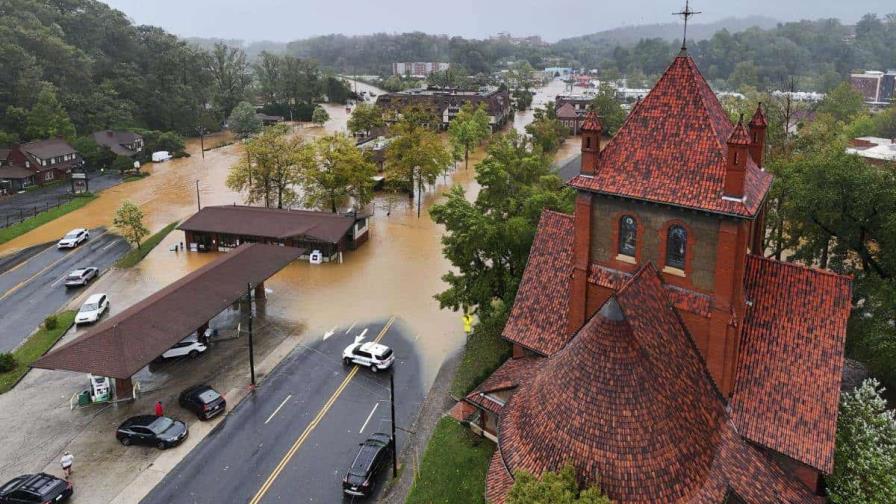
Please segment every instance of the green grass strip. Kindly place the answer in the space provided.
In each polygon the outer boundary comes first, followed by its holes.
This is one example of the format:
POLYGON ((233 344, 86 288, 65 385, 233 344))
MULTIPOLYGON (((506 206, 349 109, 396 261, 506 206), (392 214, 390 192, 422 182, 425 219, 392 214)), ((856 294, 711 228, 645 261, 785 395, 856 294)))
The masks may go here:
POLYGON ((471 391, 489 376, 509 357, 511 349, 510 345, 498 335, 488 333, 489 332, 475 332, 469 336, 465 345, 464 355, 452 382, 450 392, 455 398, 462 398, 471 391))
POLYGON ((86 205, 95 199, 95 195, 90 194, 76 197, 70 201, 59 206, 38 214, 19 223, 0 229, 0 244, 7 242, 62 216, 86 205))
POLYGON ((178 225, 179 221, 175 221, 151 236, 141 244, 139 248, 134 248, 118 260, 115 264, 117 268, 131 268, 137 264, 147 255, 178 225))
POLYGON ((467 503, 471 504, 484 503, 485 482, 489 464, 495 448, 493 443, 472 433, 451 417, 443 417, 435 429, 427 447, 424 456, 407 500, 405 504, 467 503))
POLYGON ((49 330, 42 326, 37 332, 32 335, 20 346, 12 352, 17 364, 14 369, 0 374, 0 395, 12 389, 25 374, 30 370, 29 366, 53 347, 67 330, 73 325, 76 311, 68 310, 56 314, 57 318, 57 327, 49 330))

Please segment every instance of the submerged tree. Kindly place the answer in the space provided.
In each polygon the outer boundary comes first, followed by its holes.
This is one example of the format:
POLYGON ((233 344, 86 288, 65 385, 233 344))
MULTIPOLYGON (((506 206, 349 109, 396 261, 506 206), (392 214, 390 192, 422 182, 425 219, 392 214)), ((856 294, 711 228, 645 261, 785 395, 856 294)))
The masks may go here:
POLYGON ((604 133, 610 135, 615 134, 626 118, 626 114, 619 103, 616 98, 616 92, 614 88, 605 82, 600 87, 595 97, 592 101, 590 105, 591 110, 597 114, 603 128, 604 133))
POLYGON ((125 200, 116 212, 113 221, 113 225, 120 231, 127 241, 139 248, 144 237, 148 235, 150 231, 143 225, 143 212, 139 207, 130 201, 125 200))
POLYGON ((319 126, 323 126, 330 118, 328 113, 322 106, 318 105, 314 109, 312 114, 311 121, 315 124, 319 126))
MULTIPOLYGON (((386 177, 399 184, 413 196, 415 186, 418 192, 418 197, 422 198, 422 192, 424 184, 434 184, 446 166, 452 163, 452 157, 442 141, 436 133, 419 124, 407 116, 403 116, 392 128, 393 137, 391 142, 386 149, 386 177)), ((418 215, 420 205, 418 200, 418 215)))
POLYGON ((283 124, 266 128, 258 135, 245 142, 246 154, 231 168, 226 181, 227 188, 245 193, 245 202, 251 204, 260 203, 269 208, 275 206, 279 208, 289 207, 299 199, 295 189, 301 178, 300 165, 303 157, 307 152, 300 140, 289 135, 289 128, 283 124))
POLYGON ((347 122, 347 126, 350 131, 355 134, 362 133, 366 136, 370 134, 372 130, 384 126, 382 111, 373 104, 363 102, 356 105, 347 122))
POLYGON ((257 115, 254 107, 248 102, 242 101, 235 107, 230 115, 228 122, 231 130, 240 138, 246 138, 259 132, 263 127, 262 122, 257 115))
POLYGON ((450 140, 453 146, 459 150, 463 150, 466 170, 468 166, 470 150, 481 141, 489 136, 491 130, 487 113, 482 105, 474 109, 471 103, 468 102, 463 105, 458 113, 449 125, 448 132, 450 140))
POLYGON ((303 202, 306 207, 325 209, 335 213, 352 199, 357 207, 363 207, 371 201, 373 192, 373 177, 376 172, 374 165, 367 160, 351 139, 341 134, 334 134, 319 138, 301 158, 302 165, 300 183, 303 193, 303 202))

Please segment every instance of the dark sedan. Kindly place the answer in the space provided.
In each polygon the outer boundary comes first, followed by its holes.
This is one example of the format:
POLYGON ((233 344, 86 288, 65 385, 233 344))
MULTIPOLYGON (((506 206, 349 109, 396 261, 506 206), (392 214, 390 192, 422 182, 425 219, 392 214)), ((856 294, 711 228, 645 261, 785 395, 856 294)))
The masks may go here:
POLYGON ((226 405, 226 399, 208 385, 197 385, 182 392, 179 397, 179 404, 186 409, 193 412, 202 420, 208 420, 217 415, 225 411, 226 405))
POLYGON ((176 446, 186 438, 188 431, 186 424, 182 422, 165 416, 143 415, 130 418, 120 425, 116 433, 116 437, 123 445, 138 444, 153 446, 164 449, 176 446))
POLYGON ((383 433, 376 433, 360 445, 360 449, 343 480, 343 490, 345 494, 354 496, 367 497, 371 495, 375 484, 375 477, 382 468, 389 465, 394 447, 390 435, 383 433))
POLYGON ((71 483, 48 474, 40 473, 36 474, 27 474, 15 478, 0 487, 0 504, 25 503, 46 503, 51 502, 56 503, 66 501, 73 493, 73 487, 71 483))

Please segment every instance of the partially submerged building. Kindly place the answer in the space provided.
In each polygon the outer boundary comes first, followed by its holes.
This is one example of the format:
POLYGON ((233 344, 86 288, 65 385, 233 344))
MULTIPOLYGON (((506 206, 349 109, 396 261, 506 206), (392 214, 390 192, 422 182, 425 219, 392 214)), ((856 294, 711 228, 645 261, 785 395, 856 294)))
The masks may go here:
POLYGON ((465 104, 469 103, 475 108, 483 105, 489 117, 489 122, 494 132, 504 125, 510 118, 512 114, 511 102, 509 92, 505 89, 493 88, 486 88, 476 91, 469 91, 431 87, 424 89, 416 89, 399 92, 383 94, 377 97, 376 105, 388 116, 394 116, 409 108, 417 108, 431 114, 437 118, 441 129, 447 129, 450 122, 454 119, 465 104))
POLYGON ((369 238, 368 216, 356 213, 343 214, 315 211, 282 209, 232 205, 204 207, 177 227, 185 233, 185 242, 191 251, 229 251, 245 243, 267 243, 304 249, 304 257, 315 251, 320 251, 325 261, 336 259, 343 252, 356 249, 369 238))
POLYGON ((503 335, 513 346, 512 357, 457 406, 453 413, 498 444, 487 475, 486 496, 491 504, 504 502, 518 470, 539 476, 572 463, 581 486, 597 484, 616 503, 818 503, 824 475, 832 473, 846 327, 851 308, 851 280, 840 275, 764 258, 766 205, 772 176, 762 168, 767 122, 759 107, 748 124, 732 122, 686 52, 682 52, 602 151, 600 144, 602 126, 591 112, 582 126, 581 172, 569 183, 578 192, 574 215, 546 211, 542 216, 525 271, 503 335))

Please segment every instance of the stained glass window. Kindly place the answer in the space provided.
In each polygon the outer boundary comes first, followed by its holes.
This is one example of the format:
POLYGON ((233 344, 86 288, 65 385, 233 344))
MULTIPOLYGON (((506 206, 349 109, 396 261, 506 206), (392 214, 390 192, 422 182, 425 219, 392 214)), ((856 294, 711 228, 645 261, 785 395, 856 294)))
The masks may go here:
POLYGON ((619 240, 618 253, 621 254, 634 257, 636 255, 637 235, 637 225, 635 220, 632 216, 624 215, 619 222, 619 240))
POLYGON ((677 225, 672 225, 668 231, 666 249, 666 266, 681 269, 685 269, 685 262, 687 243, 687 232, 684 227, 677 225))

